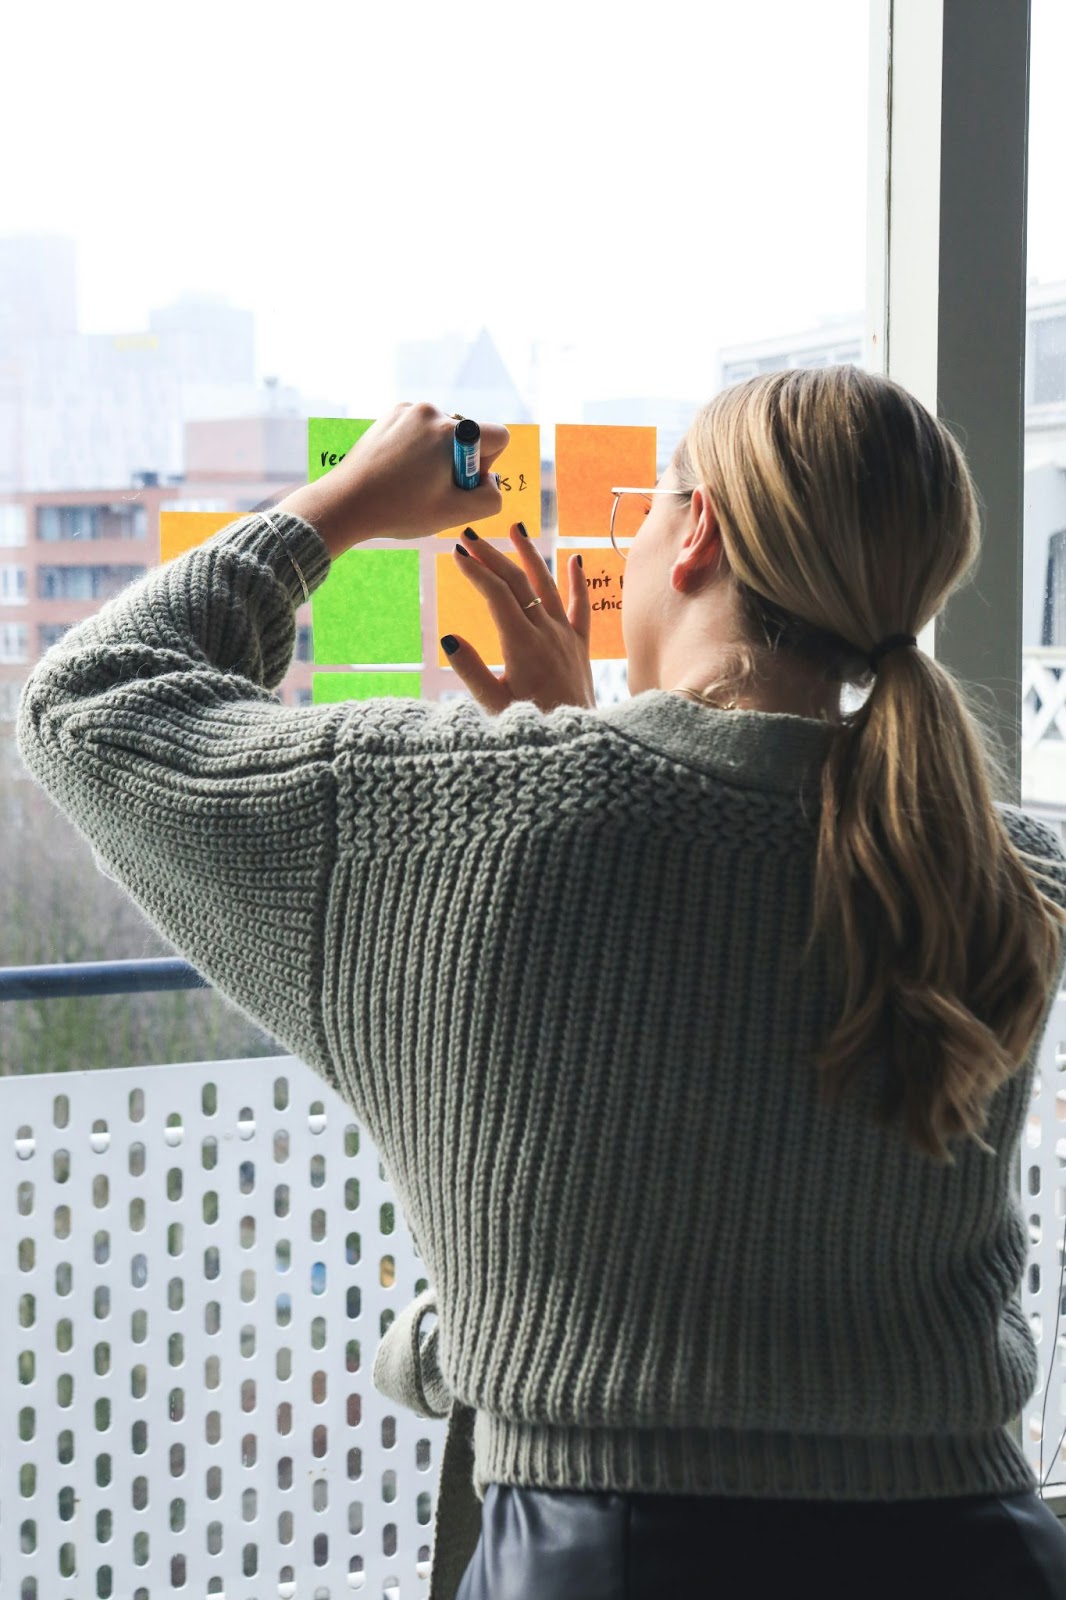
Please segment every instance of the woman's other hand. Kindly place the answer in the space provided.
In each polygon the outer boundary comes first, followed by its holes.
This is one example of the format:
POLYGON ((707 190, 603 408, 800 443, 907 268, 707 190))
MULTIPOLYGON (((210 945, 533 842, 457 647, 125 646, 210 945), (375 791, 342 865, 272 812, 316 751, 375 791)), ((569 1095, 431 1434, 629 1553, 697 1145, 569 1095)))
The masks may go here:
POLYGON ((480 461, 482 482, 475 490, 458 489, 453 478, 453 443, 455 420, 427 403, 403 403, 375 422, 327 475, 298 489, 280 502, 275 509, 299 515, 315 527, 333 559, 356 542, 378 538, 419 539, 447 528, 491 517, 502 509, 502 493, 489 469, 508 443, 509 431, 501 424, 481 423, 480 461))
POLYGON ((459 648, 448 656, 448 662, 481 707, 494 716, 516 701, 532 701, 545 714, 562 705, 596 706, 589 654, 591 604, 577 554, 570 555, 570 611, 566 611, 551 573, 533 542, 521 532, 519 523, 509 530, 521 563, 520 568, 486 541, 464 536, 453 557, 466 577, 485 598, 500 638, 505 664, 504 674, 498 678, 460 635, 445 636, 457 640, 459 648), (538 596, 542 604, 530 604, 538 596))

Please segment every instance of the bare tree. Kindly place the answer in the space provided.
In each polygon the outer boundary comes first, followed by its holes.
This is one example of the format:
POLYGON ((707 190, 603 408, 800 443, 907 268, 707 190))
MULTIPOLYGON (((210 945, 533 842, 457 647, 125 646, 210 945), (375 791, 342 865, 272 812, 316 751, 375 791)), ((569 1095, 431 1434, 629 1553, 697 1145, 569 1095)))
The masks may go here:
MULTIPOLYGON (((0 809, 6 847, 0 857, 0 965, 9 967, 174 956, 176 952, 151 926, 127 894, 98 871, 87 843, 22 766, 7 724, 0 739, 0 809)), ((11 1001, 0 1005, 0 1075, 281 1054, 281 1047, 211 988, 186 991, 11 1001)))

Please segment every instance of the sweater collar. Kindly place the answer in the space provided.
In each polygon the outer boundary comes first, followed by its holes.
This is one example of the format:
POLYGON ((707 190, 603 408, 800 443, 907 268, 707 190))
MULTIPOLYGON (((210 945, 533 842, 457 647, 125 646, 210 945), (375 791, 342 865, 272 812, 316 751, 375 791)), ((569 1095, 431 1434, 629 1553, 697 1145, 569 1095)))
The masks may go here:
POLYGON ((653 750, 667 758, 726 779, 735 784, 791 794, 812 770, 820 767, 838 730, 835 725, 793 714, 711 708, 666 690, 654 689, 605 708, 597 713, 615 732, 653 750))

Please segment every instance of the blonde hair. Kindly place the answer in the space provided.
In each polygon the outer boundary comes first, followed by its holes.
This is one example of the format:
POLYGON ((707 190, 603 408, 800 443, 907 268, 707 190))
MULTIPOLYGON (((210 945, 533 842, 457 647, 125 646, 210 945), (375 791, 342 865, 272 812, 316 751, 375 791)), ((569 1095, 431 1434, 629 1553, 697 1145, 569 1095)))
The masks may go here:
POLYGON ((963 453, 949 431, 899 384, 850 366, 770 373, 726 389, 701 410, 674 458, 680 486, 688 492, 703 484, 715 509, 744 629, 710 691, 745 689, 773 651, 787 650, 818 667, 826 682, 873 687, 858 709, 844 713, 823 766, 812 926, 802 957, 808 960, 820 935, 843 965, 843 1012, 815 1060, 823 1103, 834 1104, 862 1069, 881 1064, 887 1075, 876 1122, 887 1128, 902 1105, 906 1137, 933 1160, 954 1165, 946 1140, 963 1134, 994 1155, 982 1138, 991 1097, 1027 1060, 1056 975, 1066 912, 1034 882, 1034 869, 1044 858, 1015 848, 993 803, 1010 795, 1008 770, 992 748, 998 740, 953 672, 916 648, 901 648, 883 656, 874 679, 867 657, 891 633, 917 635, 976 566, 981 541, 977 496, 963 453))

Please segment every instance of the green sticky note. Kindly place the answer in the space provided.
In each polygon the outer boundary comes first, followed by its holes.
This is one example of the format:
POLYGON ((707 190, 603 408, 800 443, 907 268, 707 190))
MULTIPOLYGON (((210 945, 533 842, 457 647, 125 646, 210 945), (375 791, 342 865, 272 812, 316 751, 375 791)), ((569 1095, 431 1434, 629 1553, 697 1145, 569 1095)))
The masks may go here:
POLYGON ((422 664, 421 622, 419 596, 419 554, 417 550, 352 548, 335 558, 325 580, 312 594, 312 628, 313 660, 316 665, 422 664))
POLYGON ((404 672, 387 673, 354 671, 312 672, 312 704, 331 703, 352 700, 361 701, 374 698, 391 697, 420 699, 422 673, 404 672))
POLYGON ((308 481, 313 481, 323 476, 342 459, 347 452, 372 425, 374 419, 324 418, 308 418, 308 481))

